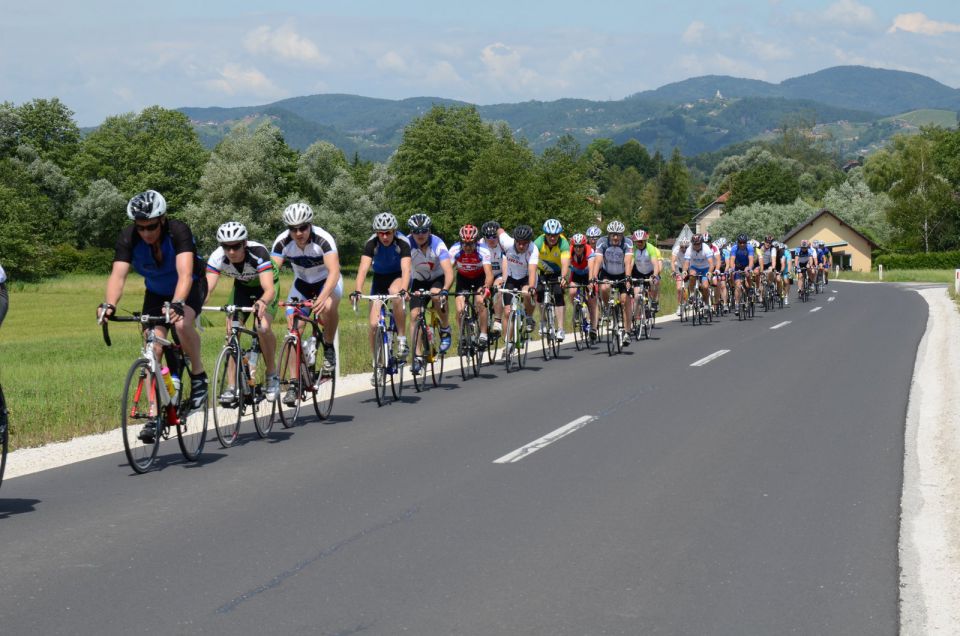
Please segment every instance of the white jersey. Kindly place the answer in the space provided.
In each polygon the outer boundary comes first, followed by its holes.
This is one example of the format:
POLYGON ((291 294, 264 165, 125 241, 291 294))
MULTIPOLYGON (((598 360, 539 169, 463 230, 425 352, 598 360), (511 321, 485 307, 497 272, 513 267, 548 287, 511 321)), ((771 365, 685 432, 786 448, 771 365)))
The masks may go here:
POLYGON ((422 248, 416 243, 416 238, 411 235, 409 239, 411 255, 411 279, 421 281, 432 281, 443 277, 443 270, 440 263, 451 260, 451 255, 444 241, 434 234, 430 234, 430 241, 422 248))
POLYGON ((684 260, 689 262, 691 268, 702 270, 708 270, 712 263, 715 255, 712 249, 705 245, 702 245, 700 250, 695 250, 692 244, 687 249, 684 255, 684 260))
MULTIPOLYGON (((270 255, 265 246, 257 242, 248 240, 246 245, 245 258, 240 264, 234 264, 227 257, 224 249, 221 245, 213 252, 207 262, 206 271, 236 279, 239 283, 251 286, 259 286, 259 277, 262 272, 273 270, 273 264, 270 255)), ((274 278, 278 278, 275 273, 274 278)))
POLYGON ((508 278, 527 280, 529 275, 529 265, 539 265, 539 251, 533 241, 529 241, 527 249, 522 253, 518 253, 515 247, 515 240, 505 232, 500 235, 500 244, 504 253, 503 255, 507 262, 507 270, 506 274, 508 278))
POLYGON ((491 263, 494 279, 501 277, 502 273, 502 258, 504 254, 503 249, 498 240, 495 247, 490 247, 486 240, 482 241, 482 245, 487 248, 490 253, 491 263))
POLYGON ((7 277, 4 270, 2 266, 0 266, 0 284, 5 283, 7 279, 7 277))
POLYGON ((338 253, 334 237, 318 226, 313 225, 309 240, 303 249, 299 248, 288 229, 276 238, 272 248, 272 256, 283 259, 292 265, 296 278, 308 283, 316 283, 326 280, 328 271, 323 259, 324 255, 330 253, 338 253))
POLYGON ((608 274, 619 276, 626 275, 625 264, 626 255, 633 253, 633 244, 631 239, 627 237, 622 237, 620 244, 615 246, 610 244, 607 235, 599 239, 596 245, 595 254, 602 259, 601 269, 608 274))

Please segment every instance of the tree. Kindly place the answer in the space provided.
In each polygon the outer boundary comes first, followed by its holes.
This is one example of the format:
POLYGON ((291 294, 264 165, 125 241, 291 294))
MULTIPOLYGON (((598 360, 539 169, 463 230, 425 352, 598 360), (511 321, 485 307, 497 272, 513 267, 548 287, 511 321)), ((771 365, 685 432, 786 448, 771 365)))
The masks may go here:
POLYGON ((689 175, 678 147, 674 148, 671 157, 665 168, 660 174, 659 184, 658 215, 651 225, 651 230, 655 233, 663 232, 666 236, 675 235, 690 218, 693 209, 689 179, 689 175))
POLYGON ((455 218, 455 224, 473 223, 478 224, 493 219, 498 220, 505 228, 511 228, 521 223, 528 223, 533 216, 534 202, 533 169, 537 158, 525 143, 515 141, 509 131, 501 129, 495 142, 480 152, 466 178, 460 200, 459 214, 455 218))
POLYGON ((89 185, 86 193, 76 201, 69 212, 76 229, 77 246, 82 248, 87 246, 110 247, 115 243, 118 235, 124 225, 128 222, 125 210, 128 198, 106 179, 99 179, 89 185))
POLYGON ((862 178, 861 168, 857 168, 851 171, 848 181, 827 191, 823 198, 823 206, 854 228, 870 237, 881 246, 887 246, 894 236, 894 229, 887 219, 887 209, 890 204, 890 197, 884 193, 876 194, 872 193, 862 178))
POLYGON ((17 135, 17 145, 28 145, 34 148, 42 158, 49 160, 61 167, 65 166, 77 151, 80 140, 79 128, 73 119, 73 112, 57 99, 35 99, 20 105, 16 110, 18 116, 17 135))
POLYGON ((783 204, 790 203, 799 197, 800 191, 798 178, 780 163, 770 162, 754 166, 737 173, 732 182, 731 189, 731 194, 727 204, 727 209, 733 209, 742 205, 749 205, 756 202, 764 203, 783 204))
POLYGON ((788 231, 813 214, 818 209, 799 198, 788 204, 776 204, 756 202, 736 208, 723 214, 710 228, 711 234, 716 237, 725 236, 731 238, 743 232, 751 237, 762 237, 766 235, 781 237, 788 231))
POLYGON ((595 215, 594 209, 588 201, 587 196, 594 187, 587 173, 588 165, 580 161, 581 155, 580 147, 572 136, 565 135, 558 140, 557 144, 546 149, 536 161, 533 170, 533 218, 527 221, 535 226, 539 224, 534 219, 541 221, 550 218, 558 218, 566 227, 577 228, 585 228, 592 223, 595 215))
POLYGON ((311 145, 300 156, 297 162, 296 177, 299 192, 312 203, 318 205, 323 205, 328 190, 336 177, 348 171, 348 165, 342 151, 332 144, 325 141, 318 141, 311 145))
POLYGON ((603 216, 608 219, 619 218, 632 229, 647 225, 640 218, 644 204, 645 180, 635 166, 628 166, 624 171, 615 165, 608 170, 609 187, 602 203, 603 216))

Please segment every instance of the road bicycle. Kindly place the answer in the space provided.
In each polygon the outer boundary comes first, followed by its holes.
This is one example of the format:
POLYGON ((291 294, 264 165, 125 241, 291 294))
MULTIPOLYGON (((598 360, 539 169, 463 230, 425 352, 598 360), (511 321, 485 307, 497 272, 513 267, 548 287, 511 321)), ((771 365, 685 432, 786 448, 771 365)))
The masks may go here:
POLYGON ((592 327, 590 320, 590 315, 588 302, 587 298, 594 295, 594 291, 593 286, 585 284, 572 285, 576 290, 572 303, 573 314, 572 319, 572 329, 574 340, 577 350, 589 349, 593 347, 593 340, 590 334, 592 327))
POLYGON ((634 295, 634 307, 632 329, 634 336, 638 341, 642 339, 649 339, 655 322, 655 313, 652 307, 649 292, 651 283, 650 279, 638 278, 632 278, 632 283, 636 285, 634 295))
POLYGON ((542 356, 545 361, 555 358, 559 355, 560 342, 557 336, 558 325, 554 300, 552 290, 554 284, 559 285, 559 281, 553 281, 541 279, 537 283, 538 287, 542 292, 543 302, 540 303, 540 335, 542 347, 542 356))
MULTIPOLYGON (((428 369, 432 386, 437 387, 442 379, 445 364, 446 352, 440 352, 440 319, 433 302, 425 304, 414 322, 411 350, 414 360, 411 372, 416 392, 421 392, 426 386, 426 378, 428 369)), ((429 297, 443 306, 446 304, 446 297, 439 293, 432 293, 426 290, 414 292, 410 295, 418 297, 429 297)))
POLYGON ((254 307, 240 307, 236 305, 219 306, 202 306, 203 311, 222 312, 228 315, 230 323, 224 346, 218 357, 214 372, 213 390, 215 403, 213 410, 215 430, 221 446, 226 449, 235 444, 239 436, 240 425, 244 416, 251 413, 257 435, 265 439, 272 429, 274 419, 273 404, 267 400, 265 387, 266 377, 265 365, 260 360, 261 351, 257 329, 259 318, 254 314, 254 330, 243 327, 242 315, 254 312, 254 307), (250 336, 250 345, 244 349, 241 342, 241 335, 250 336))
POLYGON ((704 297, 702 292, 701 283, 707 276, 694 273, 695 281, 694 288, 689 305, 690 305, 690 321, 691 325, 702 325, 706 319, 712 320, 708 303, 704 297))
POLYGON ((611 356, 622 351, 624 330, 622 313, 623 313, 620 297, 619 287, 630 279, 603 281, 610 284, 609 297, 602 305, 598 328, 598 337, 606 342, 608 355, 611 356))
POLYGON ((373 347, 373 381, 378 407, 387 403, 387 382, 389 378, 390 390, 394 400, 399 400, 403 389, 403 377, 406 361, 398 355, 398 329, 392 309, 387 309, 388 302, 400 298, 405 308, 405 297, 399 294, 379 295, 365 295, 354 292, 351 296, 353 308, 356 313, 359 299, 363 299, 380 302, 380 307, 373 347))
POLYGON ((471 374, 476 378, 479 374, 479 368, 483 354, 479 344, 480 329, 475 302, 476 291, 457 291, 457 296, 464 297, 464 309, 459 318, 458 324, 459 330, 458 346, 457 344, 462 379, 466 381, 471 374))
POLYGON ((184 396, 184 386, 176 378, 189 378, 190 361, 178 341, 175 329, 171 330, 172 341, 155 334, 155 327, 169 325, 169 302, 164 307, 165 316, 157 316, 135 313, 130 316, 113 315, 100 320, 105 344, 111 346, 107 322, 138 322, 144 330, 144 342, 139 356, 132 364, 126 376, 121 403, 121 424, 125 454, 132 469, 139 474, 146 473, 155 463, 161 439, 169 439, 174 428, 183 457, 189 461, 198 461, 205 444, 209 410, 206 404, 195 410, 190 409, 191 400, 184 396), (172 369, 162 366, 154 347, 159 344, 172 369))
POLYGON ((504 327, 504 363, 508 373, 514 370, 514 360, 516 363, 516 369, 522 369, 526 364, 527 355, 529 346, 528 319, 522 298, 523 295, 529 295, 531 291, 499 288, 496 293, 503 294, 511 294, 510 305, 510 315, 504 327))
POLYGON ((801 302, 807 302, 810 298, 813 287, 810 280, 811 277, 809 268, 798 268, 797 273, 798 277, 802 277, 802 284, 799 285, 798 291, 801 302))
POLYGON ((776 283, 764 273, 763 275, 763 287, 762 300, 764 312, 768 312, 773 310, 776 304, 777 288, 776 283))
POLYGON ((501 332, 495 329, 495 324, 497 317, 492 296, 488 296, 484 301, 487 311, 487 324, 488 342, 486 352, 488 363, 492 364, 497 361, 496 357, 500 344, 501 336, 501 332))
POLYGON ((321 421, 330 416, 335 395, 336 373, 325 374, 317 367, 318 355, 323 356, 324 339, 323 326, 319 319, 307 313, 313 306, 312 301, 293 300, 279 303, 279 307, 294 308, 292 323, 281 345, 278 366, 280 393, 277 400, 272 403, 272 417, 278 417, 285 428, 293 427, 300 422, 302 405, 307 399, 311 399, 317 416, 321 421), (311 335, 306 341, 300 331, 300 323, 307 323, 311 328, 311 335), (292 389, 296 398, 293 405, 284 403, 285 395, 292 389))

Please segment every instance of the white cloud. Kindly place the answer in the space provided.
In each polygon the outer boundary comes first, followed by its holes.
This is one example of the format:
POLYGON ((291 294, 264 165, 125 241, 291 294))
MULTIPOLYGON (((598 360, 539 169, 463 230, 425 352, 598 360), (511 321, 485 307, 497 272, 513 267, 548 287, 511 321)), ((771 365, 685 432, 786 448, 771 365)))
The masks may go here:
POLYGON ((931 20, 925 14, 917 12, 918 13, 901 14, 895 17, 893 24, 888 30, 888 33, 894 33, 899 30, 922 35, 938 36, 947 33, 953 33, 960 32, 960 24, 931 20))
POLYGON ((460 86, 464 84, 464 80, 450 62, 444 60, 438 62, 431 67, 427 73, 425 78, 428 83, 432 85, 447 86, 460 86))
POLYGON ((696 44, 702 41, 706 28, 705 23, 699 20, 695 20, 687 27, 682 36, 682 41, 687 44, 696 44))
POLYGON ((824 14, 825 19, 832 23, 844 26, 869 26, 876 21, 876 15, 871 7, 859 3, 855 0, 841 0, 828 7, 824 14))
POLYGON ((244 68, 237 64, 228 64, 219 71, 220 78, 205 82, 208 87, 216 91, 229 95, 248 95, 266 98, 279 97, 285 93, 275 85, 272 81, 256 68, 244 68))
POLYGON ((274 29, 268 26, 261 26, 248 33, 244 41, 245 48, 251 53, 264 54, 290 61, 302 62, 316 66, 327 66, 331 63, 331 59, 320 51, 314 42, 307 38, 298 34, 289 24, 274 29))
POLYGON ((767 61, 774 61, 788 59, 793 57, 793 52, 789 49, 777 43, 764 41, 754 37, 743 40, 743 45, 745 49, 750 51, 756 55, 760 60, 767 61))
POLYGON ((523 67, 521 54, 519 50, 499 42, 485 46, 482 50, 480 58, 485 70, 485 74, 490 81, 499 86, 513 90, 520 90, 537 84, 539 80, 538 74, 533 70, 523 67))
POLYGON ((376 63, 377 66, 380 70, 392 72, 403 73, 407 72, 408 68, 407 64, 403 57, 396 52, 391 50, 379 58, 376 63))

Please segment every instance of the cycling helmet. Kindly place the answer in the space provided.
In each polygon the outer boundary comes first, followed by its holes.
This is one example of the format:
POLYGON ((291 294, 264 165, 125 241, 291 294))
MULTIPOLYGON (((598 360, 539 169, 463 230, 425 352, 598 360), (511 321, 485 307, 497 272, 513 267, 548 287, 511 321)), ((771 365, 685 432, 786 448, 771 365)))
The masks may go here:
POLYGON ((713 245, 718 249, 722 249, 726 246, 727 242, 726 238, 721 237, 714 241, 713 245))
POLYGON ((774 240, 773 236, 767 235, 764 238, 763 242, 773 244, 774 240))
POLYGON ((515 228, 514 232, 513 237, 515 241, 530 241, 533 237, 533 231, 531 227, 527 225, 520 225, 515 228))
POLYGON ((690 238, 686 237, 679 239, 679 245, 683 248, 688 247, 690 244, 690 238))
POLYGON ((303 224, 312 222, 313 218, 313 211, 310 205, 301 202, 292 204, 286 207, 282 215, 282 219, 285 225, 290 226, 298 226, 303 224))
POLYGON ((218 229, 216 236, 218 243, 233 243, 247 240, 248 234, 246 227, 240 223, 235 221, 231 221, 221 225, 218 229))
POLYGON ((648 237, 648 233, 642 229, 638 229, 633 233, 632 238, 634 242, 646 241, 648 237))
POLYGON ((166 203, 165 198, 158 192, 151 189, 133 196, 128 203, 127 208, 127 215, 132 220, 144 220, 156 218, 163 216, 166 212, 166 203))
POLYGON ((587 245, 587 239, 585 235, 581 233, 576 233, 571 238, 571 245, 575 246, 580 245, 587 245))
POLYGON ((462 227, 459 232, 459 236, 461 241, 466 242, 475 242, 478 238, 479 233, 477 228, 473 225, 469 224, 462 227))
POLYGON ((825 246, 825 244, 823 240, 818 240, 817 243, 817 247, 820 248, 824 248, 825 246))
POLYGON ((542 231, 546 234, 560 234, 563 230, 562 225, 559 220, 555 219, 549 219, 545 221, 542 227, 542 231))
POLYGON ((398 222, 395 216, 389 212, 383 212, 377 215, 376 215, 373 221, 372 226, 375 231, 385 231, 396 230, 398 226, 398 222))
POLYGON ((800 247, 804 248, 809 247, 809 244, 808 240, 805 239, 800 241, 800 247))
POLYGON ((692 237, 692 244, 697 245, 702 245, 704 241, 703 236, 699 234, 697 234, 692 237))
POLYGON ((711 241, 711 237, 709 233, 707 232, 702 233, 703 242, 709 244, 711 241))
POLYGON ((737 243, 746 243, 748 242, 748 238, 746 234, 742 233, 738 235, 736 239, 737 243))
POLYGON ((423 232, 429 232, 432 226, 432 222, 429 216, 424 213, 416 213, 409 218, 407 223, 410 231, 414 233, 423 232))
POLYGON ((759 241, 753 239, 749 241, 749 243, 750 245, 755 248, 758 248, 760 245, 759 241))
POLYGON ((586 237, 591 238, 598 238, 602 235, 602 231, 598 226, 594 225, 588 227, 585 233, 586 237))
POLYGON ((500 228, 500 224, 496 221, 491 220, 486 222, 482 225, 481 232, 485 238, 493 239, 498 237, 498 231, 500 228))
POLYGON ((615 220, 608 224, 606 229, 608 234, 621 234, 625 231, 625 227, 623 223, 619 221, 615 220))

